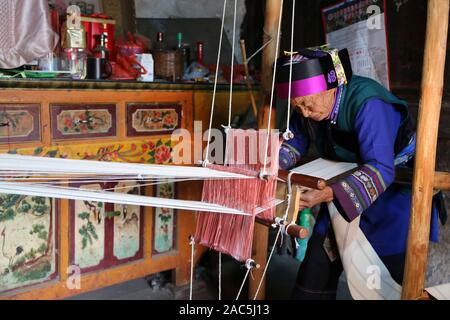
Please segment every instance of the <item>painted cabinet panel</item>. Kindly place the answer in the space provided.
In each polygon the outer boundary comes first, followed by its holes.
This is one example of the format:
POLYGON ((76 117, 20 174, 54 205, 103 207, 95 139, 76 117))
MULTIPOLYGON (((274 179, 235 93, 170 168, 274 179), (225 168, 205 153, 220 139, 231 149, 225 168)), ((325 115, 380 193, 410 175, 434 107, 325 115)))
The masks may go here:
MULTIPOLYGON (((157 254, 166 253, 176 249, 176 222, 177 218, 176 211, 172 209, 162 208, 155 208, 154 211, 153 254, 157 254)), ((175 198, 175 183, 168 183, 166 184, 161 184, 156 186, 156 197, 167 198, 175 198)))
POLYGON ((57 256, 56 252, 57 244, 56 231, 57 215, 55 211, 56 206, 53 199, 47 198, 4 194, 0 194, 0 292, 7 291, 54 279, 57 271, 57 256))
MULTIPOLYGON (((105 257, 104 253, 105 241, 105 203, 89 201, 73 201, 74 208, 73 223, 74 227, 73 250, 74 255, 73 264, 78 265, 81 269, 85 269, 97 266, 102 262, 105 257)), ((82 186, 82 189, 93 190, 101 190, 101 185, 96 184, 82 186)))
POLYGON ((74 139, 87 138, 108 137, 112 137, 116 136, 116 105, 112 104, 75 105, 51 104, 52 135, 54 139, 74 139))
MULTIPOLYGON (((119 260, 128 259, 132 258, 139 254, 141 249, 143 225, 141 217, 141 207, 128 205, 114 204, 114 257, 119 260)), ((136 183, 126 182, 119 182, 115 188, 115 192, 134 194, 139 194, 139 189, 136 185, 136 183)))
MULTIPOLYGON (((143 208, 136 206, 131 206, 85 201, 71 201, 71 217, 72 223, 70 241, 70 256, 71 264, 79 266, 82 272, 89 272, 107 268, 143 258, 143 208)), ((111 191, 125 193, 140 194, 141 190, 138 182, 129 182, 93 184, 77 186, 81 188, 111 191)))
POLYGON ((127 136, 146 136, 153 135, 170 134, 175 130, 181 128, 182 105, 176 103, 170 104, 147 103, 143 104, 127 104, 127 136))
POLYGON ((25 142, 40 141, 41 137, 40 124, 40 104, 0 104, 0 143, 8 143, 25 142))

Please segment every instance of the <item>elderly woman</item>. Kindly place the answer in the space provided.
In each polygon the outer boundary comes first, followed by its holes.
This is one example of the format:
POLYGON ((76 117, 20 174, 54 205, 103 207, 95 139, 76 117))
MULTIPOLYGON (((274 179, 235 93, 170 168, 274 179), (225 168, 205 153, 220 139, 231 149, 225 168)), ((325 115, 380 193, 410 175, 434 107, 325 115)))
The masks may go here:
MULTIPOLYGON (((368 78, 353 76, 347 51, 329 50, 322 48, 300 50, 293 58, 292 79, 290 83, 290 56, 280 59, 277 75, 277 92, 280 99, 288 99, 291 91, 291 102, 295 108, 289 128, 294 137, 283 144, 280 153, 280 167, 287 170, 297 165, 303 155, 307 154, 309 148, 312 144, 322 158, 345 162, 356 162, 362 165, 359 170, 321 191, 313 190, 301 195, 301 208, 310 208, 332 201, 346 220, 351 221, 361 215, 360 227, 371 244, 397 282, 402 283, 411 200, 411 189, 394 184, 395 166, 412 161, 415 144, 415 135, 406 102, 399 99, 378 83, 368 78)), ((299 271, 293 297, 297 299, 335 299, 338 279, 343 270, 339 256, 331 250, 334 238, 326 205, 322 205, 303 261, 299 271)), ((431 241, 437 240, 437 214, 432 215, 431 241)))

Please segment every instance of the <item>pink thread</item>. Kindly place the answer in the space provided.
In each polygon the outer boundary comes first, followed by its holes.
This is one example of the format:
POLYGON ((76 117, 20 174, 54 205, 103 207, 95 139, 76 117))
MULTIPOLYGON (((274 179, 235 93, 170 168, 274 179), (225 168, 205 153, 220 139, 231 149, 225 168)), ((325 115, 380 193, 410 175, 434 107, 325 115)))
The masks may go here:
MULTIPOLYGON (((259 178, 259 174, 264 167, 264 156, 267 133, 250 130, 233 129, 229 131, 227 141, 229 153, 227 158, 229 166, 208 165, 209 167, 218 170, 241 174, 252 177, 252 179, 238 179, 206 180, 203 187, 202 202, 217 204, 250 213, 251 216, 236 215, 199 212, 195 237, 195 242, 223 253, 230 255, 239 261, 244 262, 251 257, 253 234, 256 212, 258 207, 268 207, 275 198, 277 180, 276 176, 278 171, 278 155, 280 144, 278 134, 270 133, 268 159, 271 160, 267 167, 267 173, 269 177, 265 180, 259 178), (233 148, 237 143, 237 139, 241 139, 245 136, 245 145, 233 148), (256 156, 248 150, 257 151, 256 163, 252 163, 256 156), (238 152, 244 151, 244 155, 240 154, 243 161, 239 161, 238 152), (276 146, 270 146, 270 141, 276 141, 276 146), (257 149, 249 142, 257 142, 257 149)), ((275 208, 271 208, 259 214, 258 217, 272 222, 275 215, 275 208)))

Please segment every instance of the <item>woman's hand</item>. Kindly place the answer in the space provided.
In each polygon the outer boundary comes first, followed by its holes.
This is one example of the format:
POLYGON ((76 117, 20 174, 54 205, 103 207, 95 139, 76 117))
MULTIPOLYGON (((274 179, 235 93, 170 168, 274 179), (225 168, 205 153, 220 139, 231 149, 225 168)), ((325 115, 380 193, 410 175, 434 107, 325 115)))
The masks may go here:
POLYGON ((301 194, 300 199, 300 205, 299 209, 302 210, 306 208, 311 208, 315 206, 324 202, 329 202, 333 200, 334 196, 332 188, 331 188, 327 186, 322 190, 312 190, 312 189, 301 194))

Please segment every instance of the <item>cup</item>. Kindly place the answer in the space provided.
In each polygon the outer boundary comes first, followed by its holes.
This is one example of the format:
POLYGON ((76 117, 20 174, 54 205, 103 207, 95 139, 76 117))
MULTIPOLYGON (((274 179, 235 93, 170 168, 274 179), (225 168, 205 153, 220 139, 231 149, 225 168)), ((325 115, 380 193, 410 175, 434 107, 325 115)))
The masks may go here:
POLYGON ((86 79, 97 80, 105 79, 109 78, 112 74, 112 65, 107 59, 94 57, 90 57, 88 58, 87 59, 87 74, 86 79))
POLYGON ((67 69, 70 71, 72 79, 77 80, 86 79, 86 62, 87 55, 84 49, 74 48, 69 48, 65 50, 65 60, 63 64, 63 69, 67 69))
POLYGON ((39 67, 41 71, 47 71, 51 72, 59 70, 59 59, 53 54, 55 53, 50 53, 44 57, 39 59, 39 67))

